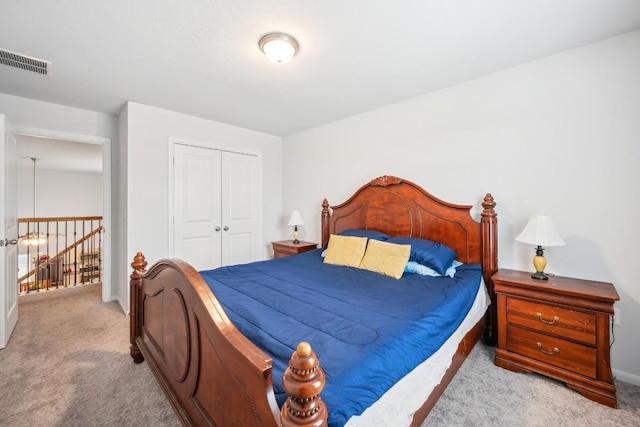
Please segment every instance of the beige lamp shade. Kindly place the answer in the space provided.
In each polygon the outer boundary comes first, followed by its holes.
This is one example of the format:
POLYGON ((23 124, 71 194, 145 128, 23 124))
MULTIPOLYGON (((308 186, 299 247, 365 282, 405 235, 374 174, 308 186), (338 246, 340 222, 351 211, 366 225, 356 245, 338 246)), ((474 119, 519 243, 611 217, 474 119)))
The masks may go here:
POLYGON ((538 214, 532 214, 529 219, 525 227, 515 239, 518 241, 544 247, 557 246, 562 246, 566 244, 557 231, 551 217, 538 214))
POLYGON ((299 211, 295 210, 296 211, 293 211, 288 222, 288 225, 293 226, 300 225, 304 225, 304 222, 299 211))

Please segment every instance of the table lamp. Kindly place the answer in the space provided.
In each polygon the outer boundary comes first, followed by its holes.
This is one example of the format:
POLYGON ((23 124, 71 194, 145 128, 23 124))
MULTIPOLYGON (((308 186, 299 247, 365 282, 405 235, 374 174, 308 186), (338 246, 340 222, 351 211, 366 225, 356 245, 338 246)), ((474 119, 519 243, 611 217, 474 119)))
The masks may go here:
POLYGON ((298 225, 304 225, 304 222, 299 211, 295 210, 296 211, 293 211, 287 225, 294 226, 293 241, 294 244, 297 244, 301 242, 298 239, 299 236, 298 231, 298 225))
POLYGON ((528 243, 537 246, 536 250, 536 254, 533 258, 533 262, 536 272, 531 275, 532 278, 543 280, 548 280, 548 275, 543 272, 547 262, 543 252, 543 247, 558 246, 566 245, 558 233, 550 217, 544 215, 532 214, 523 230, 516 238, 516 240, 524 243, 528 243))

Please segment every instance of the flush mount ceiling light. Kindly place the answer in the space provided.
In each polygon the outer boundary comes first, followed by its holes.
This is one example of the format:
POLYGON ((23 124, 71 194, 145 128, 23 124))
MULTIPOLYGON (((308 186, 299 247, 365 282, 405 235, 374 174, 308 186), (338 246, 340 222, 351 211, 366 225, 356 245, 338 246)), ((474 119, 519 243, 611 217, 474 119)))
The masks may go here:
POLYGON ((295 39, 287 34, 279 33, 272 33, 266 35, 260 39, 259 46, 269 60, 277 64, 284 64, 289 62, 296 53, 298 49, 298 45, 295 39))

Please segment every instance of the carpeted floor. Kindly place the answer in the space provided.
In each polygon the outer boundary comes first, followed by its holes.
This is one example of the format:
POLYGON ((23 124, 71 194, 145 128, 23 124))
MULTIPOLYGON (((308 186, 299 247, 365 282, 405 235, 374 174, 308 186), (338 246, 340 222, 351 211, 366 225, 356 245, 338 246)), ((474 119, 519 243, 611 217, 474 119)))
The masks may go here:
POLYGON ((550 427, 581 427, 585 426, 598 427, 640 427, 640 387, 616 380, 618 408, 614 409, 587 399, 559 382, 536 374, 514 373, 493 365, 494 349, 478 343, 435 406, 422 426, 461 426, 550 427))
POLYGON ((0 351, 0 376, 2 383, 0 390, 0 426, 176 426, 180 424, 146 364, 134 364, 128 353, 128 338, 129 320, 122 312, 116 302, 102 303, 100 296, 101 284, 92 284, 73 288, 48 291, 21 296, 19 302, 19 321, 7 347, 0 351))
MULTIPOLYGON (((6 349, 0 351, 0 426, 139 426, 170 427, 180 425, 147 365, 133 363, 128 353, 129 319, 123 315, 117 303, 101 303, 99 283, 76 288, 20 296, 19 322, 6 349)), ((540 426, 640 426, 640 388, 617 381, 619 409, 612 409, 589 400, 559 383, 537 375, 515 374, 493 365, 493 349, 478 344, 422 426, 507 426, 511 427, 540 426)))

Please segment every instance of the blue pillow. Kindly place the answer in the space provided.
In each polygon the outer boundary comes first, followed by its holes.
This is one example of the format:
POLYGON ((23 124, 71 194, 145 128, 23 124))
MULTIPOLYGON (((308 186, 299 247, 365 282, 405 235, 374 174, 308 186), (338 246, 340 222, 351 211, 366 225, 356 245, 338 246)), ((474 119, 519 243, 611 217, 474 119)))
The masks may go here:
POLYGON ((418 263, 414 261, 408 261, 404 271, 407 273, 410 273, 422 275, 436 277, 441 277, 441 275, 432 269, 424 265, 418 263))
MULTIPOLYGON (((414 261, 409 261, 405 267, 404 273, 410 273, 422 275, 426 276, 439 277, 443 276, 432 269, 424 265, 418 263, 414 261)), ((445 275, 453 278, 457 270, 456 270, 458 266, 463 264, 454 260, 451 265, 447 270, 445 275)))
POLYGON ((382 241, 386 241, 391 237, 386 234, 375 230, 359 229, 348 229, 337 233, 342 236, 346 236, 365 237, 371 239, 382 241))
POLYGON ((386 241, 390 243, 401 244, 411 244, 411 252, 409 261, 414 261, 430 268, 441 275, 445 275, 448 269, 456 258, 456 254, 452 249, 441 243, 423 239, 410 237, 392 237, 386 241))

